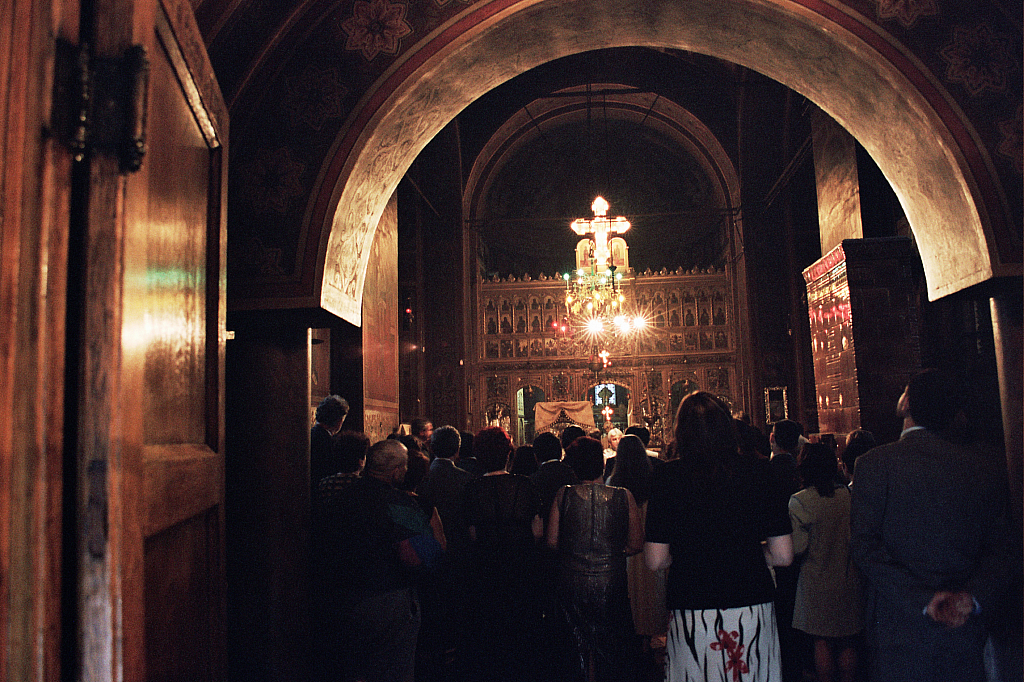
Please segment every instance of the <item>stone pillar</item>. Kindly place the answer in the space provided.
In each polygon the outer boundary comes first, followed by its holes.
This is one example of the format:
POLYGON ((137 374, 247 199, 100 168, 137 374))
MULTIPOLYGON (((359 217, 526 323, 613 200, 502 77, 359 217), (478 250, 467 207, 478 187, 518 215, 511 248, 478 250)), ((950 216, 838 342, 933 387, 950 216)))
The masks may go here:
POLYGON ((1002 417, 1009 481, 1017 520, 1022 519, 1022 495, 1024 468, 1022 461, 1024 418, 1024 402, 1022 386, 1024 378, 1024 366, 1022 362, 1022 349, 1024 342, 1022 331, 1022 302, 1019 290, 1014 294, 993 297, 990 301, 994 341, 999 379, 1002 417))

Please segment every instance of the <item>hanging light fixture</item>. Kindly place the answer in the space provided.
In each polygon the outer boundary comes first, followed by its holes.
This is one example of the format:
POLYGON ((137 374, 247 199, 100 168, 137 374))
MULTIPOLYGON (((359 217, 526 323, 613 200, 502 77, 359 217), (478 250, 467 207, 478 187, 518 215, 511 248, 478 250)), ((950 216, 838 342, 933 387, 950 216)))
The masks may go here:
POLYGON ((585 238, 578 243, 576 251, 576 269, 563 275, 566 286, 565 302, 568 324, 574 333, 579 332, 593 349, 592 354, 597 353, 598 347, 605 348, 615 339, 638 331, 646 326, 644 318, 630 310, 624 276, 629 273, 627 247, 621 235, 630 229, 631 223, 624 217, 607 218, 608 202, 599 195, 592 204, 593 219, 575 219, 570 226, 575 233, 585 238))

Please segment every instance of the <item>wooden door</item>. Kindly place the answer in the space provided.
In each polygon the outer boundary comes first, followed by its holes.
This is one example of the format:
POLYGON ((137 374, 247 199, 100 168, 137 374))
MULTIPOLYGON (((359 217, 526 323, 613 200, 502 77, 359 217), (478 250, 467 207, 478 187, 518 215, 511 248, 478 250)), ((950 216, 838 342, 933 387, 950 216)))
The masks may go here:
POLYGON ((89 158, 81 251, 70 254, 83 262, 77 402, 77 528, 78 677, 87 680, 224 680, 224 390, 227 116, 188 0, 94 0, 90 31, 96 59, 116 58, 142 45, 150 67, 144 103, 146 152, 137 171, 126 171, 123 160, 96 150, 89 158))
POLYGON ((42 680, 56 682, 61 676, 61 634, 62 624, 61 582, 65 348, 66 282, 72 164, 70 152, 46 131, 50 129, 57 40, 77 37, 79 12, 76 0, 0 0, 0 680, 42 680))

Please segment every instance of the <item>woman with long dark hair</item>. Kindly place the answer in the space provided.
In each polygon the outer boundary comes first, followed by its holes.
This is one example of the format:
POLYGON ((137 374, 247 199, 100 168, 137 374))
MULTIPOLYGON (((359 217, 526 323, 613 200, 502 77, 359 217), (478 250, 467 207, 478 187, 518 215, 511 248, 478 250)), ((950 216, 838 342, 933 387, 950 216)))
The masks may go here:
POLYGON ((792 560, 791 528, 787 509, 774 489, 766 461, 741 454, 731 415, 712 394, 695 391, 684 398, 678 407, 674 444, 677 458, 659 467, 654 473, 647 514, 645 560, 652 570, 668 568, 666 606, 671 611, 666 652, 666 682, 689 680, 780 680, 781 669, 771 566, 788 565, 792 560))
MULTIPOLYGON (((645 646, 649 648, 652 638, 665 636, 669 617, 665 607, 665 570, 653 571, 647 567, 642 554, 627 557, 627 573, 629 598, 636 634, 641 636, 645 646)), ((618 443, 609 485, 626 488, 632 493, 640 516, 641 526, 645 525, 647 507, 650 496, 653 467, 643 442, 636 435, 626 435, 618 443)))

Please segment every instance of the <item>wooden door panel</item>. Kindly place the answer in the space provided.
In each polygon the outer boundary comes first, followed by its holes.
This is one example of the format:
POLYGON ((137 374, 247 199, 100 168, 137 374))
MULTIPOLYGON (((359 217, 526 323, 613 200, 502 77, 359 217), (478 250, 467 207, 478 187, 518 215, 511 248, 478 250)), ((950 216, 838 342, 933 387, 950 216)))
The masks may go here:
POLYGON ((222 478, 222 457, 203 445, 186 444, 166 446, 147 446, 144 450, 144 496, 147 501, 147 509, 142 534, 148 538, 174 525, 203 514, 221 504, 223 495, 222 478))
POLYGON ((160 125, 148 128, 147 180, 147 205, 131 208, 140 212, 137 222, 143 228, 140 261, 145 265, 144 279, 134 291, 142 298, 143 319, 125 323, 139 326, 145 346, 144 444, 204 443, 206 439, 205 380, 206 297, 207 195, 210 182, 211 152, 179 82, 168 51, 174 52, 177 46, 165 44, 170 32, 160 32, 161 49, 150 55, 150 110, 159 117, 160 125))
POLYGON ((139 179, 144 182, 146 201, 127 206, 130 250, 126 258, 126 343, 142 344, 130 357, 141 366, 142 461, 143 485, 142 517, 146 680, 214 680, 223 678, 223 457, 218 440, 220 412, 207 402, 218 402, 216 380, 219 357, 220 296, 208 295, 220 285, 221 219, 218 196, 223 149, 217 124, 222 118, 212 114, 198 84, 193 43, 181 45, 191 26, 168 2, 157 11, 155 31, 157 48, 150 55, 148 154, 139 179))
POLYGON ((89 291, 85 316, 82 410, 85 422, 80 453, 80 506, 85 516, 105 514, 104 525, 88 517, 80 546, 81 573, 82 667, 89 679, 222 681, 225 677, 223 514, 223 364, 225 335, 225 197, 227 117, 188 0, 106 0, 96 5, 97 50, 112 58, 131 45, 142 44, 148 59, 146 154, 137 172, 125 174, 99 153, 91 162, 86 273, 102 277, 89 291))
POLYGON ((219 534, 220 515, 212 509, 169 527, 147 538, 145 545, 145 569, 146 655, 147 679, 151 682, 210 682, 219 679, 215 662, 218 656, 219 621, 216 616, 220 597, 208 577, 221 563, 217 541, 219 534))

